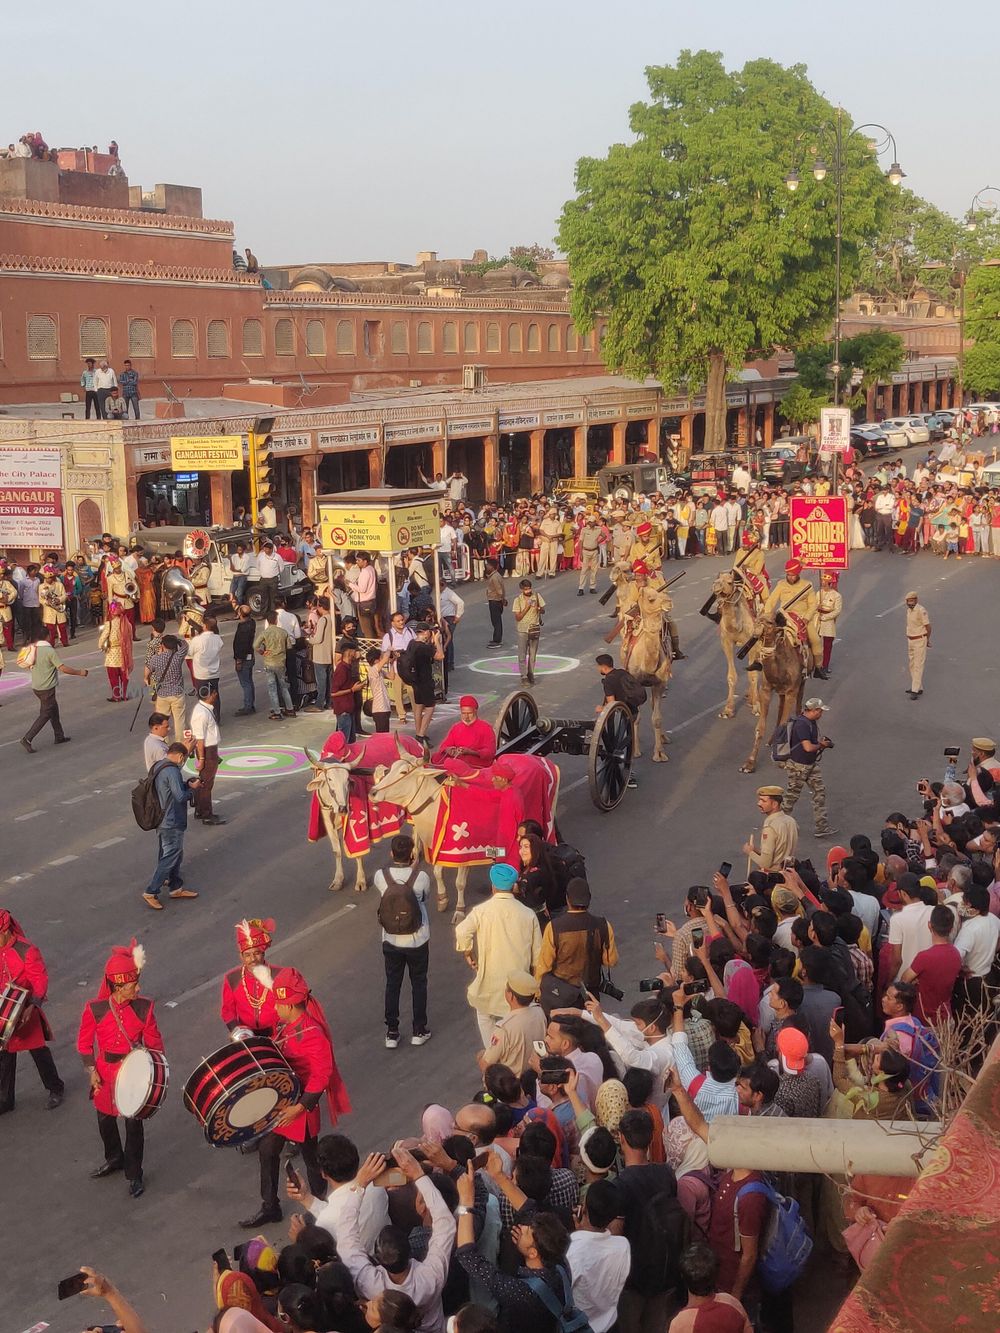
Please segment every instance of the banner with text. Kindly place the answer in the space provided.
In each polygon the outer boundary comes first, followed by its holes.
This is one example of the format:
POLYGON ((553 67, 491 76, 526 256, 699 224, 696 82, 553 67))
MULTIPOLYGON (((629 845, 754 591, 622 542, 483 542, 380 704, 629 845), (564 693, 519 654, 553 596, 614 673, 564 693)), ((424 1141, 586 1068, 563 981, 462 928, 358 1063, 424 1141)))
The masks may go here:
POLYGON ((850 446, 851 412, 849 408, 829 406, 821 408, 820 437, 820 456, 829 457, 835 454, 845 455, 850 446))
POLYGON ((27 448, 16 446, 0 446, 0 548, 21 548, 42 547, 60 550, 63 544, 61 452, 58 448, 27 448))
POLYGON ((792 558, 800 560, 804 568, 844 570, 849 567, 848 519, 846 498, 842 496, 819 497, 791 496, 790 501, 790 545, 792 558))
POLYGON ((171 469, 180 472, 215 471, 242 471, 244 466, 243 439, 240 435, 219 436, 170 437, 171 469))
POLYGON ((415 546, 437 546, 440 542, 440 507, 437 501, 396 506, 383 505, 368 507, 331 504, 319 501, 319 531, 324 548, 337 550, 364 549, 378 553, 398 551, 415 546))

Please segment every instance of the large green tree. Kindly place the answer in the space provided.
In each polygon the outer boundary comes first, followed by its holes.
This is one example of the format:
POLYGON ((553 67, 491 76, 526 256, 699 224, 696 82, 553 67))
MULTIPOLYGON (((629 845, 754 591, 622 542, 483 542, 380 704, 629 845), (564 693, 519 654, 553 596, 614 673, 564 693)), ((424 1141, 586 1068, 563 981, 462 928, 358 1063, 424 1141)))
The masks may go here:
MULTIPOLYGON (((668 389, 706 387, 706 448, 721 448, 725 441, 725 387, 728 371, 782 346, 796 346, 830 326, 834 305, 835 188, 832 171, 821 183, 809 171, 814 154, 832 159, 835 108, 814 89, 801 65, 786 68, 768 60, 752 61, 736 72, 726 71, 719 53, 683 51, 675 65, 646 69, 651 99, 630 108, 631 143, 613 145, 605 158, 582 158, 576 172, 577 196, 563 207, 558 240, 571 262, 573 316, 585 332, 599 313, 608 317, 603 356, 611 368, 637 377, 656 374, 668 389), (795 194, 788 191, 783 180, 791 167, 799 168, 803 183, 795 194)), ((889 188, 864 138, 848 135, 850 120, 844 115, 843 292, 850 290, 858 271, 860 244, 877 234, 889 188)))
POLYGON ((966 387, 981 396, 1000 392, 1000 264, 978 266, 972 269, 967 281, 966 336, 974 341, 965 354, 964 378, 966 387))
MULTIPOLYGON (((873 330, 842 340, 840 345, 841 383, 845 390, 845 403, 852 407, 862 406, 866 400, 867 391, 874 383, 890 381, 892 375, 901 368, 906 356, 905 344, 899 335, 885 330, 873 330)), ((811 343, 795 352, 795 365, 800 384, 808 393, 817 394, 827 402, 832 402, 832 378, 831 367, 834 357, 833 342, 811 343)))
POLYGON ((905 300, 913 296, 918 288, 923 287, 942 300, 954 300, 953 277, 955 260, 965 247, 975 243, 963 224, 908 189, 893 192, 879 233, 862 251, 857 286, 881 300, 905 300))

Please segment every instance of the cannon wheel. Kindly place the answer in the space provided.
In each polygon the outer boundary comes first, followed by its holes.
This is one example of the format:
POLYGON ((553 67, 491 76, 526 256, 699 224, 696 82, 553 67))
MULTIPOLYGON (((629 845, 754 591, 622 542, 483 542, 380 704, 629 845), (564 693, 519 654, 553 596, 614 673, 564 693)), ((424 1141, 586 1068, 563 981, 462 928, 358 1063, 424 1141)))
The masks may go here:
POLYGON ((594 805, 603 812, 611 811, 620 803, 625 793, 631 772, 634 748, 634 728, 631 713, 625 704, 615 701, 604 708, 595 723, 590 743, 588 766, 590 793, 594 805))
POLYGON ((505 747, 536 726, 538 715, 538 707, 534 698, 529 692, 521 690, 514 692, 506 697, 501 705, 495 725, 495 734, 498 749, 505 747))

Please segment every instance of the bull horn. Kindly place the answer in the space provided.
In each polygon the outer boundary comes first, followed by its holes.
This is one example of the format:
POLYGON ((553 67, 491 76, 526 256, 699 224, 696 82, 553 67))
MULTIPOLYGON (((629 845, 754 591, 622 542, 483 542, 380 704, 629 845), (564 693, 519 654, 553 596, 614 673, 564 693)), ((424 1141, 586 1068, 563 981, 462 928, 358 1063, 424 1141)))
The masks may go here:
POLYGON ((307 759, 311 766, 316 767, 320 766, 320 761, 319 757, 307 747, 303 747, 303 751, 307 759))
POLYGON ((394 738, 399 758, 407 761, 413 757, 403 748, 401 744, 399 732, 398 731, 394 733, 394 738))

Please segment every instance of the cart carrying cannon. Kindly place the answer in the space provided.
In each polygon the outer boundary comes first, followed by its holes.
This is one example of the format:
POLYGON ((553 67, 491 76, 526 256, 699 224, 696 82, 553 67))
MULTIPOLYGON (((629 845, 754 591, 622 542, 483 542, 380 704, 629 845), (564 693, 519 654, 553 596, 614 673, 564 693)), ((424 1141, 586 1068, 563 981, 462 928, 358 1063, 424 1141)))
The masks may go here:
POLYGON ((605 812, 613 810, 622 801, 630 777, 635 743, 633 718, 627 706, 619 701, 608 703, 596 717, 583 720, 571 720, 540 717, 536 700, 528 691, 517 691, 504 698, 495 725, 498 757, 507 754, 528 754, 542 756, 564 754, 588 757, 588 774, 591 799, 598 810, 605 812))

